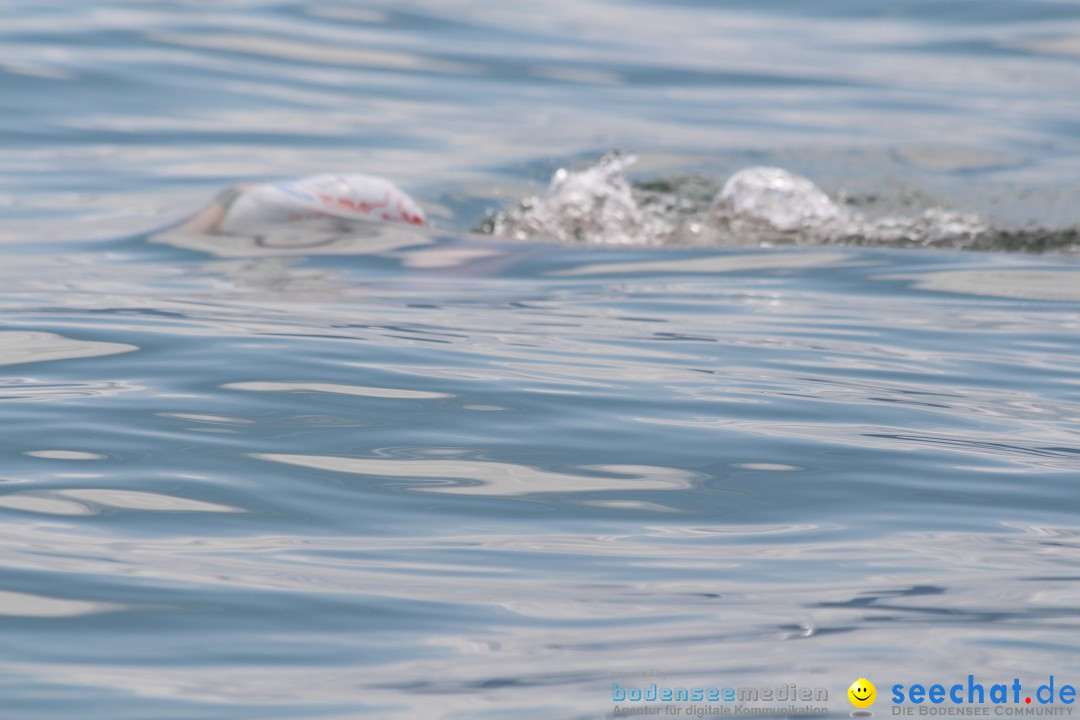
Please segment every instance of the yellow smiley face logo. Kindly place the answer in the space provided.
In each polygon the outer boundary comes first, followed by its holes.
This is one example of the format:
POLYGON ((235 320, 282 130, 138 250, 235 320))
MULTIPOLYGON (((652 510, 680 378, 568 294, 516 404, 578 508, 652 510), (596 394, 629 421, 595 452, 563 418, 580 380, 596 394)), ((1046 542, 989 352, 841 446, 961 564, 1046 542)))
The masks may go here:
POLYGON ((852 683, 848 690, 848 696, 851 703, 858 708, 866 708, 873 704, 876 698, 876 688, 871 682, 864 678, 861 678, 852 683))

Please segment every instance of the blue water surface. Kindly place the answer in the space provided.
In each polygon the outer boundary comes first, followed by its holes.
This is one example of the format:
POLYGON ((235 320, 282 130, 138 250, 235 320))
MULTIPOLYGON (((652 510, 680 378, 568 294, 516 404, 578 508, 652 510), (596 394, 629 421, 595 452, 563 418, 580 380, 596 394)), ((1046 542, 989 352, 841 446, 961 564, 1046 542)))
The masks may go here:
POLYGON ((892 683, 1012 682, 1080 682, 1080 573, 1080 265, 1075 255, 875 248, 608 248, 513 242, 464 234, 488 211, 538 190, 553 169, 619 147, 639 152, 638 177, 723 176, 748 164, 775 163, 806 174, 834 193, 875 196, 901 209, 941 206, 979 213, 1004 227, 1072 228, 1078 221, 1080 3, 1039 1, 575 2, 570 3, 189 1, 0 2, 0 718, 36 719, 610 718, 613 680, 659 669, 671 686, 825 686, 830 714, 847 716, 846 687, 859 676, 876 681, 883 715, 892 683), (168 238, 157 232, 230 182, 354 170, 392 177, 425 204, 436 229, 368 228, 326 239, 168 238))

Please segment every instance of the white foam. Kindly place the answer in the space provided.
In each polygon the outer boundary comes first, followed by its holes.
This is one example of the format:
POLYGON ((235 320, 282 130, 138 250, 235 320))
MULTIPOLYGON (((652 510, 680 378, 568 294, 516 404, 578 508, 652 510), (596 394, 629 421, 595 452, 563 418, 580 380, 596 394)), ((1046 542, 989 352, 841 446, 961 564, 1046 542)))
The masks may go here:
POLYGON ((559 169, 553 176, 546 192, 505 208, 492 218, 487 229, 495 235, 524 240, 537 238, 552 239, 562 242, 616 244, 621 245, 649 244, 657 241, 652 225, 634 195, 634 191, 624 173, 625 168, 634 162, 635 158, 609 153, 595 164, 580 170, 559 169))
POLYGON ((728 179, 710 209, 710 215, 717 221, 759 223, 780 231, 788 232, 846 220, 848 214, 810 180, 780 168, 768 167, 751 167, 738 172, 728 179))
POLYGON ((610 153, 593 165, 577 170, 559 169, 545 193, 508 206, 483 223, 480 231, 520 240, 548 239, 561 242, 606 245, 754 245, 767 243, 901 245, 956 247, 983 246, 992 228, 977 216, 932 207, 918 215, 872 218, 841 205, 809 179, 777 167, 750 167, 733 174, 718 192, 700 178, 681 178, 635 186, 626 178, 625 171, 635 158, 610 153))

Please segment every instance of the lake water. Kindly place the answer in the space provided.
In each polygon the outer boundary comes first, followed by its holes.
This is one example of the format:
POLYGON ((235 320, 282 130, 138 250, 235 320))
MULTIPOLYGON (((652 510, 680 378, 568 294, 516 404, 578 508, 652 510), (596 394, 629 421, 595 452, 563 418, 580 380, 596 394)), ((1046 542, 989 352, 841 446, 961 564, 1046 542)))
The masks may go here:
POLYGON ((1012 683, 1080 683, 1080 254, 1080 3, 1042 0, 749 2, 556 0, 534 4, 415 0, 397 3, 0 0, 0 717, 18 719, 516 718, 573 720, 614 715, 613 686, 826 688, 830 714, 848 715, 847 685, 863 676, 878 684, 877 716, 890 715, 893 684, 1012 683), (647 242, 612 247, 601 234, 574 245, 469 235, 498 208, 541 192, 556 168, 586 165, 613 148, 639 155, 630 177, 678 201, 751 164, 791 168, 868 217, 916 217, 926 211, 979 217, 983 251, 901 247, 923 241, 788 236, 794 246, 647 242), (164 238, 158 232, 234 181, 354 170, 391 177, 425 205, 436 230, 371 227, 326 239, 164 238))

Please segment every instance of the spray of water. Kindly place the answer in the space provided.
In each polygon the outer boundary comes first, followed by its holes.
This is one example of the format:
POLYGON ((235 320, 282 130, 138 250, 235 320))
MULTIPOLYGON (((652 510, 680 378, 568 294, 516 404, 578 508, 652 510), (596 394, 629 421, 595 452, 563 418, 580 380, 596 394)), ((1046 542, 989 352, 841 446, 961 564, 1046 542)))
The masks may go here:
POLYGON ((871 217, 835 201, 808 179, 776 167, 752 167, 737 172, 721 186, 714 180, 695 176, 638 183, 629 182, 625 173, 635 158, 611 152, 583 169, 558 169, 544 193, 513 203, 483 221, 477 231, 522 240, 547 239, 567 243, 641 246, 658 245, 842 244, 1024 250, 1074 249, 1080 246, 1077 229, 1054 230, 1038 229, 1010 230, 994 227, 977 216, 936 208, 905 216, 871 217))

